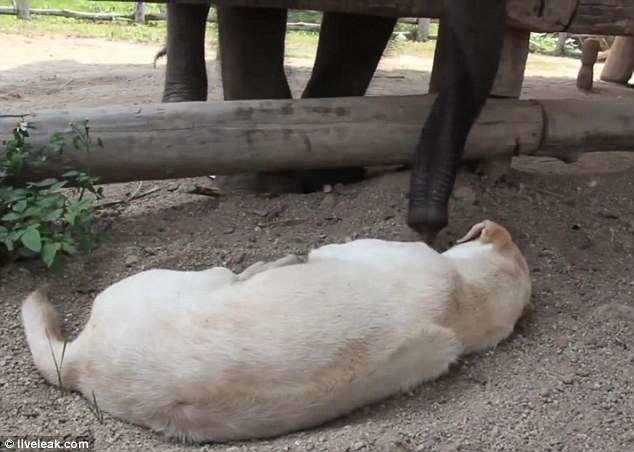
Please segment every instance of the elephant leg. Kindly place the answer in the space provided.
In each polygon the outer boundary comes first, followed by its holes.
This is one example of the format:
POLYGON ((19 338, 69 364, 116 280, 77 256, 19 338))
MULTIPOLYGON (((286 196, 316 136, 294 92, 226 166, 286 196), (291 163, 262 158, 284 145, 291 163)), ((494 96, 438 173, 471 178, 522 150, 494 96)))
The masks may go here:
MULTIPOLYGON (((287 9, 234 7, 217 4, 221 65, 221 69, 225 100, 270 99, 290 99, 292 95, 284 70, 284 50, 286 30, 287 9)), ((264 192, 276 193, 301 191, 300 180, 296 174, 289 172, 265 172, 253 174, 239 174, 216 177, 216 184, 226 190, 240 194, 264 192)))
POLYGON ((447 18, 449 29, 449 42, 450 50, 447 65, 446 77, 424 126, 415 153, 414 168, 411 175, 408 220, 408 225, 420 234, 427 243, 433 242, 438 232, 448 224, 448 205, 468 134, 486 102, 494 81, 499 63, 504 34, 505 0, 447 0, 447 18))
MULTIPOLYGON (((291 94, 283 69, 283 56, 286 15, 284 10, 235 8, 218 6, 218 14, 225 99, 290 98, 291 94), (244 30, 258 30, 258 33, 245 33, 244 30)), ((316 59, 311 78, 303 94, 303 98, 326 97, 361 96, 365 94, 396 22, 394 19, 363 15, 326 13, 323 18, 316 59)), ((255 175, 240 175, 218 178, 219 186, 235 192, 308 192, 320 190, 324 184, 342 182, 347 183, 361 180, 364 176, 364 168, 325 169, 293 172, 268 172, 255 175)))
POLYGON ((286 9, 235 7, 218 4, 217 9, 222 77, 225 100, 270 99, 286 99, 292 97, 284 70, 284 53, 287 13, 286 9))
MULTIPOLYGON (((358 14, 324 13, 321 28, 316 58, 310 79, 301 98, 364 96, 367 90, 396 23, 396 19, 358 14)), ((317 191, 327 183, 340 182, 347 183, 360 181, 366 176, 363 166, 305 171, 302 176, 303 191, 317 191)))
POLYGON ((206 21, 209 9, 209 5, 196 5, 184 4, 167 1, 167 34, 167 51, 169 52, 166 67, 166 75, 163 98, 163 102, 203 101, 207 100, 207 76, 205 62, 205 41, 206 21))
POLYGON ((364 96, 367 90, 396 23, 396 19, 383 17, 358 14, 324 13, 315 63, 310 79, 301 97, 306 98, 364 96))

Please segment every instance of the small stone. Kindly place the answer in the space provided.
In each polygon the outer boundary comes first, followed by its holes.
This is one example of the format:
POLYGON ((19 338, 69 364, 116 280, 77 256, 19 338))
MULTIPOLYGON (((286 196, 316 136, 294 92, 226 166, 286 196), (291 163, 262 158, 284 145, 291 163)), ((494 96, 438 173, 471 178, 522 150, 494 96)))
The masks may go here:
POLYGON ((399 436, 389 433, 378 438, 375 442, 374 446, 374 450, 378 452, 408 452, 408 448, 404 445, 399 436))
POLYGON ((257 209, 253 210, 253 212, 254 214, 260 217, 264 217, 268 216, 269 213, 268 210, 264 209, 257 209))
POLYGON ((500 430, 498 426, 494 426, 491 431, 490 433, 490 437, 493 439, 497 438, 500 434, 500 430))
POLYGON ((139 260, 139 258, 135 255, 130 255, 126 257, 125 261, 125 265, 128 267, 130 267, 137 263, 139 260))
POLYGON ((634 430, 632 430, 627 432, 623 435, 623 439, 626 441, 624 442, 634 442, 634 430))
POLYGON ((470 187, 466 186, 462 186, 456 188, 453 193, 453 196, 456 201, 466 203, 464 204, 471 205, 475 204, 477 197, 476 192, 470 187))
POLYGON ((179 189, 180 188, 180 184, 176 183, 171 183, 167 185, 166 189, 171 192, 173 192, 179 189))
POLYGON ((568 374, 561 376, 561 378, 560 378, 563 383, 569 385, 573 383, 574 379, 574 375, 572 374, 568 374))
POLYGON ((358 451, 367 448, 367 443, 363 441, 358 441, 354 443, 347 449, 350 451, 358 451))
POLYGON ((227 262, 227 266, 231 266, 241 264, 244 260, 246 256, 246 255, 243 251, 235 256, 231 256, 228 260, 227 262))
POLYGON ((323 187, 323 192, 326 193, 330 193, 334 190, 333 189, 332 185, 328 184, 325 184, 323 187))

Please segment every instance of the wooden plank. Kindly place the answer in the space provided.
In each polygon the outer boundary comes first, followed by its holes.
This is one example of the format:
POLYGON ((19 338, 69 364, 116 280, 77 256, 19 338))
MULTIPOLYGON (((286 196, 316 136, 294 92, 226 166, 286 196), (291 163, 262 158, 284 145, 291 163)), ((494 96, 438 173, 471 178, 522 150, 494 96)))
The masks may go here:
POLYGON ((572 33, 583 33, 628 36, 634 35, 634 1, 630 0, 579 0, 579 5, 576 11, 574 19, 567 30, 572 33))
MULTIPOLYGON (((29 140, 35 148, 45 148, 50 134, 56 131, 63 133, 67 143, 73 142, 69 122, 78 123, 89 118, 92 141, 100 139, 105 147, 92 146, 91 155, 69 148, 60 155, 46 150, 47 160, 36 172, 36 178, 58 176, 70 169, 88 169, 105 183, 152 179, 161 179, 270 170, 286 170, 363 165, 387 165, 411 163, 424 119, 429 113, 435 96, 426 95, 286 100, 261 100, 226 102, 190 102, 163 104, 23 112, 25 120, 34 126, 29 140)), ((532 101, 490 100, 471 133, 466 149, 465 161, 535 152, 540 141, 543 128, 541 107, 532 101)), ((21 115, 0 115, 0 135, 8 136, 21 115)))

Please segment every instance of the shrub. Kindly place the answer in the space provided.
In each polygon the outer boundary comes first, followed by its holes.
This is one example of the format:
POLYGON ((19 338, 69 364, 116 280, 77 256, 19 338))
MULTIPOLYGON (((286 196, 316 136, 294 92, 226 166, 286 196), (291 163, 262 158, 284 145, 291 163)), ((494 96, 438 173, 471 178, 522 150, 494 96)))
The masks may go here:
MULTIPOLYGON (((93 204, 93 199, 102 197, 102 189, 94 187, 97 179, 84 172, 70 171, 62 175, 62 180, 51 178, 36 182, 22 182, 28 168, 43 163, 45 159, 41 152, 36 152, 28 142, 28 124, 22 120, 13 131, 11 139, 3 141, 4 153, 0 157, 0 254, 11 259, 28 258, 40 258, 48 268, 61 269, 65 257, 92 249, 97 237, 93 227, 95 218, 93 204)), ((88 121, 84 121, 80 128, 71 123, 73 134, 72 144, 75 149, 90 152, 92 142, 89 132, 88 121)), ((51 134, 49 144, 55 152, 63 153, 66 143, 59 132, 51 134)))

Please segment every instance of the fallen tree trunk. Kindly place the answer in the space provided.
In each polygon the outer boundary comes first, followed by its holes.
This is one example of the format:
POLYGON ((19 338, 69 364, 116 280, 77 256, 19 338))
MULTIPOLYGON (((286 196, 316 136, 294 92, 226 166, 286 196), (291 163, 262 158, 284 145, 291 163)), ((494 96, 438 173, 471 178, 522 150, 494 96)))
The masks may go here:
MULTIPOLYGON (((430 111, 434 95, 284 100, 263 100, 220 102, 191 102, 46 111, 0 116, 0 133, 7 138, 21 116, 33 127, 29 141, 35 149, 46 148, 50 134, 57 131, 62 133, 67 144, 62 154, 45 149, 46 161, 34 170, 33 179, 58 176, 71 169, 81 169, 99 177, 103 183, 273 170, 292 170, 329 167, 387 165, 411 163, 423 121, 430 111), (88 118, 93 145, 89 153, 73 149, 70 121, 78 125, 88 118), (96 145, 98 139, 104 148, 96 145)), ((576 99, 551 101, 505 100, 490 99, 470 135, 466 147, 465 160, 486 160, 504 156, 537 154, 554 156, 569 161, 586 151, 631 150, 634 110, 627 100, 592 100, 576 99)))

